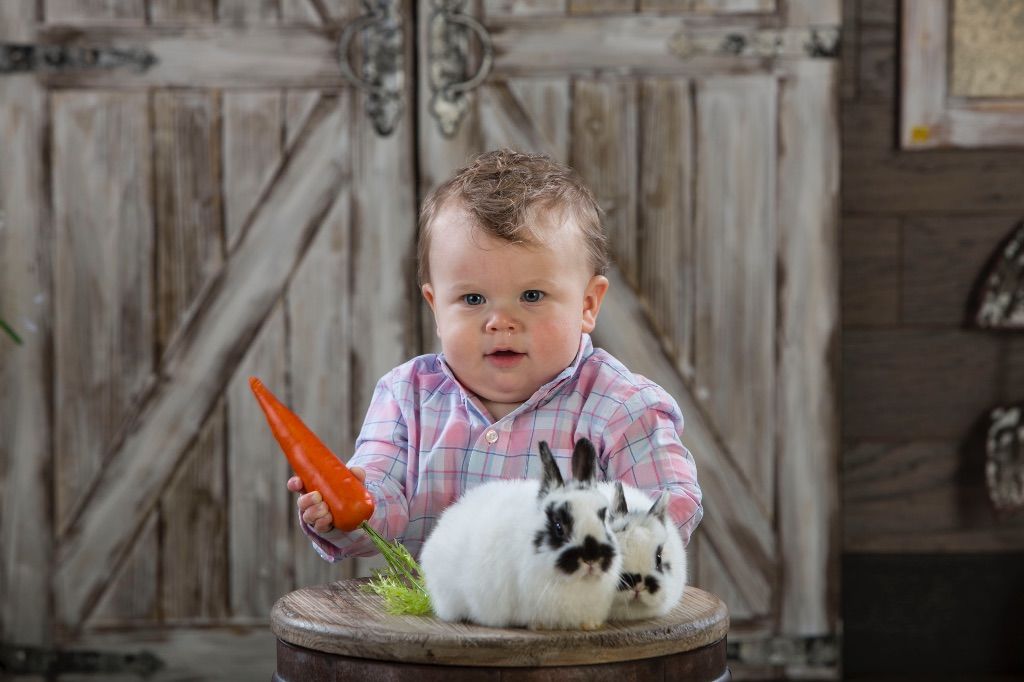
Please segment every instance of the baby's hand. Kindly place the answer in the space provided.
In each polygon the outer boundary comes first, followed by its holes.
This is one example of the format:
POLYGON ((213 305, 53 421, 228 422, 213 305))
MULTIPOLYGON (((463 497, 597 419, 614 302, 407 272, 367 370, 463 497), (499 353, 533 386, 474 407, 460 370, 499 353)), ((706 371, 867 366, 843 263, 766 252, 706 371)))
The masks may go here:
MULTIPOLYGON (((323 500, 320 491, 306 492, 303 482, 298 476, 292 476, 287 483, 287 487, 291 492, 301 493, 296 502, 302 520, 313 528, 315 532, 322 535, 334 530, 333 517, 327 505, 323 500)), ((365 481, 365 471, 362 467, 354 466, 349 469, 355 477, 361 481, 365 481)))

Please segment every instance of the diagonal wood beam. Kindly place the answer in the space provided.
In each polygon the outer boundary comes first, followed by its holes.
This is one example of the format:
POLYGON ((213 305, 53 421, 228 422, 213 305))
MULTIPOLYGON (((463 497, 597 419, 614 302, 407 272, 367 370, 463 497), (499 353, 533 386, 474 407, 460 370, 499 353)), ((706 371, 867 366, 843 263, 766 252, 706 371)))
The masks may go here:
POLYGON ((696 461, 705 514, 702 525, 708 541, 712 543, 733 576, 737 588, 756 612, 770 612, 772 605, 772 595, 777 573, 776 535, 745 478, 726 453, 691 391, 666 355, 658 338, 644 312, 641 300, 615 267, 607 273, 611 284, 600 313, 600 322, 593 335, 595 343, 614 355, 633 371, 647 377, 661 385, 677 400, 685 418, 684 442, 696 461))
POLYGON ((112 576, 111 567, 119 564, 131 547, 131 543, 193 438, 234 374, 247 349, 298 266, 343 183, 348 181, 341 151, 347 140, 347 119, 334 98, 324 98, 311 115, 307 127, 251 221, 244 236, 212 284, 201 295, 194 314, 169 348, 158 374, 114 448, 59 543, 55 577, 57 615, 62 625, 76 631, 92 610, 112 576))

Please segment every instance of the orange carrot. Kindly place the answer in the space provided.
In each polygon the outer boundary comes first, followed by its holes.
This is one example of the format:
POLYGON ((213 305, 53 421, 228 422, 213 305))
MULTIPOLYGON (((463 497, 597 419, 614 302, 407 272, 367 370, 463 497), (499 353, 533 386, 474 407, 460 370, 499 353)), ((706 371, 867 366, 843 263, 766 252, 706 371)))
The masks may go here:
POLYGON ((296 474, 300 477, 307 491, 319 491, 331 511, 334 526, 346 532, 352 531, 373 514, 375 501, 367 490, 338 457, 334 455, 300 419, 271 393, 257 377, 250 377, 250 386, 266 416, 272 432, 296 474))

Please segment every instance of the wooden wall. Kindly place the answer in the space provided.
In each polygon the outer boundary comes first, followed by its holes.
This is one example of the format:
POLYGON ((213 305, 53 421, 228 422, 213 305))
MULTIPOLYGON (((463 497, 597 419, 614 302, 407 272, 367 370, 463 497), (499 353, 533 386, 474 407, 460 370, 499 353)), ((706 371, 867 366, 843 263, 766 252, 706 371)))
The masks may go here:
POLYGON ((894 0, 845 0, 846 32, 842 94, 842 375, 844 548, 845 552, 944 552, 1024 550, 1024 518, 997 519, 989 509, 983 486, 983 446, 969 437, 988 408, 1005 401, 1024 400, 1024 335, 997 334, 968 328, 965 321, 972 286, 999 241, 1024 217, 1024 149, 901 152, 897 147, 898 97, 898 2, 894 0))
POLYGON ((949 597, 980 606, 1009 603, 995 585, 1020 586, 1020 581, 985 580, 983 575, 1000 576, 1023 564, 1011 554, 1024 550, 1024 515, 998 519, 988 503, 983 481, 984 450, 976 432, 987 409, 1003 402, 1024 400, 1024 335, 995 334, 969 328, 965 322, 971 289, 994 248, 1024 217, 1024 149, 955 150, 904 152, 898 150, 899 0, 844 0, 844 47, 842 91, 842 323, 841 368, 842 449, 841 476, 844 566, 843 574, 847 672, 870 669, 871 647, 855 633, 877 632, 897 610, 938 625, 929 631, 941 632, 949 611, 931 610, 938 601, 924 594, 929 575, 953 575, 966 554, 973 554, 986 568, 947 585, 949 597), (909 592, 873 610, 847 608, 869 594, 873 578, 905 570, 909 592), (909 561, 894 562, 897 554, 909 561))

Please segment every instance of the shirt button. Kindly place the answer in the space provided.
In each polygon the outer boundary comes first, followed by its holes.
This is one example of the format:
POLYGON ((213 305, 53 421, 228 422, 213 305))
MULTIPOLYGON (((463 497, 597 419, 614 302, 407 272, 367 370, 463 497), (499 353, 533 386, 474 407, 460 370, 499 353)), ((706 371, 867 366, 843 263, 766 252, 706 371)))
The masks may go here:
POLYGON ((496 430, 490 429, 485 434, 485 439, 489 444, 493 444, 498 441, 499 436, 496 430))

